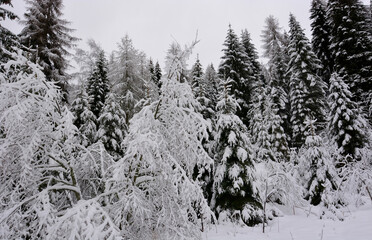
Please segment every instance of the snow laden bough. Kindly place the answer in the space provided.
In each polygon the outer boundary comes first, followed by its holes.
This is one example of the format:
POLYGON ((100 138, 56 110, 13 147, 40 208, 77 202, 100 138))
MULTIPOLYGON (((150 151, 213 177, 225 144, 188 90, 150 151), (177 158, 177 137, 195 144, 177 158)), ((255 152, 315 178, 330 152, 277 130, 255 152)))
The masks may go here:
POLYGON ((47 81, 39 66, 29 61, 20 50, 13 53, 6 52, 11 60, 2 66, 4 71, 0 73, 0 198, 0 239, 120 239, 121 235, 117 226, 113 224, 102 204, 102 182, 97 182, 98 177, 104 181, 107 168, 114 162, 96 146, 91 149, 87 149, 80 145, 79 133, 72 122, 74 117, 68 109, 60 106, 60 93, 55 84, 47 81), (86 168, 85 163, 91 168, 86 168))

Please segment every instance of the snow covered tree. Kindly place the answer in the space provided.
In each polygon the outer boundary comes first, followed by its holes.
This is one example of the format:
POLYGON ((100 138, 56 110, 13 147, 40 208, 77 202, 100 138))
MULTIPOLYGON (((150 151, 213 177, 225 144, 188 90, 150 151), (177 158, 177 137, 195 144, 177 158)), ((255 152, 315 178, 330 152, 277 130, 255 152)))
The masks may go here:
POLYGON ((146 106, 138 113, 132 119, 128 134, 124 141, 123 146, 125 150, 124 158, 120 159, 114 167, 113 176, 108 185, 108 191, 115 193, 111 196, 109 208, 112 217, 124 236, 131 239, 200 239, 200 223, 212 216, 197 180, 192 179, 193 171, 196 166, 211 166, 212 162, 202 145, 201 141, 207 137, 208 124, 196 110, 199 104, 194 98, 191 88, 183 77, 185 60, 192 51, 188 48, 183 50, 178 46, 179 51, 169 52, 167 59, 173 59, 166 68, 171 71, 162 80, 161 96, 159 100, 146 106))
POLYGON ((107 95, 109 91, 109 84, 107 74, 107 61, 105 57, 105 52, 101 51, 96 62, 95 61, 95 66, 93 71, 90 76, 87 82, 87 93, 89 97, 90 109, 93 113, 98 120, 104 106, 107 95))
POLYGON ((161 82, 160 80, 162 76, 162 71, 160 66, 158 62, 158 60, 155 65, 154 73, 157 80, 159 89, 161 88, 161 82))
POLYGON ((239 39, 229 24, 229 27, 226 38, 224 44, 223 44, 225 48, 222 50, 224 55, 221 57, 222 61, 219 67, 218 71, 220 79, 226 80, 230 78, 231 84, 231 93, 239 104, 239 107, 236 111, 236 115, 242 119, 243 123, 247 126, 249 125, 249 122, 247 114, 249 109, 249 103, 251 95, 251 90, 247 78, 251 67, 248 63, 248 58, 244 48, 239 39))
POLYGON ((125 112, 122 110, 113 93, 109 94, 102 112, 98 120, 99 124, 99 128, 97 134, 97 139, 102 141, 107 151, 113 156, 117 158, 121 157, 123 153, 121 146, 127 130, 125 112))
POLYGON ((196 97, 201 97, 205 95, 203 83, 202 85, 203 71, 203 69, 199 59, 199 56, 197 56, 197 59, 191 70, 190 76, 191 86, 196 97))
POLYGON ((337 202, 332 197, 332 192, 337 189, 338 178, 334 164, 330 155, 330 152, 324 144, 322 138, 316 134, 315 124, 316 120, 312 119, 307 119, 305 123, 307 130, 307 135, 305 143, 303 147, 299 152, 299 163, 298 167, 302 180, 307 191, 305 198, 309 200, 312 205, 317 205, 321 203, 331 210, 335 210, 333 206, 337 202))
POLYGON ((66 107, 60 108, 61 101, 57 86, 45 78, 40 66, 31 62, 19 52, 10 54, 12 59, 4 66, 4 72, 0 72, 0 127, 2 134, 0 134, 0 202, 0 239, 120 239, 118 228, 114 225, 102 206, 99 198, 92 198, 103 191, 96 191, 101 184, 95 184, 105 177, 105 172, 110 167, 110 158, 102 155, 103 149, 98 153, 92 149, 88 150, 79 144, 78 130, 73 124, 73 115, 66 107), (100 156, 102 161, 96 161, 100 156))
POLYGON ((324 92, 325 84, 319 76, 316 75, 320 65, 319 61, 311 49, 310 44, 298 22, 291 13, 289 22, 290 30, 290 37, 289 50, 290 60, 287 73, 290 78, 290 93, 291 117, 290 121, 292 126, 292 147, 301 147, 305 140, 305 127, 304 123, 307 118, 316 118, 319 124, 323 123, 325 119, 324 112, 325 99, 324 98, 324 92))
POLYGON ((310 11, 311 13, 310 19, 312 20, 311 26, 312 30, 312 48, 315 54, 321 62, 322 67, 319 71, 319 76, 322 76, 323 81, 329 83, 330 76, 333 71, 333 58, 331 54, 330 45, 330 28, 328 20, 327 22, 326 3, 322 0, 313 0, 310 11))
POLYGON ((284 43, 284 36, 279 25, 278 20, 273 17, 274 16, 269 16, 265 21, 266 24, 261 36, 264 43, 263 47, 264 49, 264 56, 269 59, 268 64, 268 84, 270 87, 270 93, 274 106, 277 110, 282 122, 282 126, 288 136, 290 135, 289 98, 289 82, 288 77, 286 73, 288 62, 287 63, 288 56, 286 56, 286 47, 284 43))
POLYGON ((360 150, 360 157, 358 161, 346 162, 345 165, 340 168, 339 174, 342 179, 340 182, 339 191, 341 196, 339 197, 343 204, 348 205, 352 205, 357 207, 365 204, 368 202, 372 201, 372 191, 371 187, 372 181, 372 166, 371 162, 372 150, 370 146, 364 148, 360 150))
POLYGON ((280 162, 289 160, 289 149, 286 135, 282 127, 282 120, 278 114, 278 110, 273 102, 273 98, 270 94, 268 90, 271 87, 265 87, 263 82, 261 79, 261 84, 257 86, 255 94, 255 100, 252 105, 252 109, 250 114, 252 117, 250 130, 253 142, 255 146, 255 157, 257 162, 262 162, 273 161, 280 162))
MULTIPOLYGON (((113 87, 114 85, 113 91, 120 97, 126 96, 130 93, 133 97, 135 101, 135 103, 144 97, 144 93, 143 88, 144 80, 141 74, 142 66, 144 62, 143 60, 144 54, 135 48, 131 39, 129 35, 125 35, 117 45, 118 49, 113 52, 113 60, 109 67, 109 78, 113 87)), ((130 109, 132 111, 134 110, 130 109)))
POLYGON ((73 123, 81 133, 81 139, 82 145, 87 146, 91 145, 96 141, 97 123, 97 119, 93 113, 90 109, 89 98, 83 86, 80 91, 71 105, 71 111, 74 115, 74 119, 73 123))
POLYGON ((348 86, 338 74, 334 73, 331 77, 330 82, 330 88, 329 90, 330 94, 328 98, 330 109, 328 123, 328 130, 332 140, 337 144, 339 154, 345 157, 349 156, 352 158, 360 156, 358 150, 362 148, 367 144, 366 129, 366 122, 363 118, 357 105, 353 100, 352 94, 349 90, 348 86))
POLYGON ((295 169, 290 162, 281 163, 269 161, 267 162, 263 162, 256 164, 257 174, 257 185, 261 201, 261 205, 263 206, 263 232, 265 232, 266 223, 276 217, 282 215, 282 213, 274 204, 280 203, 288 207, 301 207, 306 206, 302 193, 304 192, 300 182, 294 177, 294 171, 295 169))
POLYGON ((25 14, 25 20, 21 21, 25 26, 20 35, 22 43, 27 47, 31 49, 33 56, 33 60, 43 67, 43 72, 48 80, 55 82, 61 88, 64 99, 67 100, 68 76, 66 70, 69 65, 65 57, 69 54, 68 49, 74 46, 74 42, 78 40, 77 38, 71 36, 70 33, 74 31, 66 26, 70 23, 62 18, 63 13, 62 12, 63 5, 62 0, 28 0, 27 3, 29 5, 25 14))
POLYGON ((246 29, 242 31, 241 36, 241 43, 243 47, 246 54, 247 58, 246 62, 249 67, 249 72, 246 80, 247 80, 249 87, 250 85, 253 90, 256 86, 258 81, 260 81, 260 77, 261 69, 260 63, 258 61, 258 55, 256 49, 251 40, 251 39, 250 35, 246 29))
POLYGON ((360 103, 367 109, 369 107, 368 96, 372 91, 372 66, 370 63, 372 56, 372 39, 370 30, 367 19, 367 12, 365 7, 360 0, 330 0, 328 4, 327 16, 331 30, 330 34, 331 38, 331 50, 334 61, 334 69, 344 80, 346 84, 348 84, 353 95, 352 101, 360 103))
POLYGON ((211 102, 211 106, 214 111, 216 110, 216 104, 218 100, 218 95, 219 81, 220 81, 216 72, 213 66, 213 64, 211 64, 207 66, 204 76, 202 80, 204 85, 205 85, 205 92, 206 96, 211 102))
POLYGON ((256 88, 254 97, 255 101, 252 104, 252 109, 250 113, 252 117, 250 125, 250 132, 252 137, 252 141, 255 146, 255 160, 258 162, 277 161, 276 157, 272 149, 270 138, 268 130, 268 116, 264 116, 267 111, 266 100, 267 102, 268 97, 266 93, 266 88, 262 85, 265 83, 261 82, 256 88))
POLYGON ((221 83, 222 87, 217 107, 218 111, 217 113, 215 141, 216 157, 215 155, 214 191, 211 206, 219 216, 220 221, 227 216, 231 220, 241 220, 250 226, 261 221, 261 215, 260 211, 261 207, 259 198, 255 184, 256 177, 255 174, 255 164, 252 157, 252 146, 247 135, 247 128, 236 114, 235 114, 239 105, 231 92, 234 81, 229 78, 221 83))

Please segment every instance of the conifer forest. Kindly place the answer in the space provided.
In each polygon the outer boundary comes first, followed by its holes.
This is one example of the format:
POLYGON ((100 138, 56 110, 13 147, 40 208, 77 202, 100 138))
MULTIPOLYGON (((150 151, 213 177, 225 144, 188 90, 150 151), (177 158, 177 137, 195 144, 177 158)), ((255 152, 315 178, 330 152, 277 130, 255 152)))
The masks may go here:
POLYGON ((288 14, 287 22, 281 22, 273 15, 267 15, 260 37, 262 46, 255 46, 249 29, 235 29, 231 23, 219 27, 226 39, 220 45, 219 65, 204 63, 193 51, 201 39, 192 35, 187 42, 169 41, 165 59, 156 60, 138 48, 128 33, 118 40, 114 52, 105 51, 96 40, 79 39, 65 17, 63 0, 26 0, 26 10, 22 16, 16 13, 12 0, 0 0, 0 239, 9 240, 15 239, 124 240, 250 239, 263 240, 278 239, 307 240, 294 232, 275 238, 272 232, 285 231, 287 219, 314 219, 304 228, 318 230, 317 239, 331 240, 337 238, 327 237, 326 223, 344 227, 355 216, 367 216, 357 224, 358 228, 339 239, 372 240, 372 6, 360 0, 311 0, 309 37, 295 13, 288 14), (4 21, 17 21, 23 26, 19 34, 3 26, 4 21), (81 40, 87 43, 85 49, 76 47, 81 40))

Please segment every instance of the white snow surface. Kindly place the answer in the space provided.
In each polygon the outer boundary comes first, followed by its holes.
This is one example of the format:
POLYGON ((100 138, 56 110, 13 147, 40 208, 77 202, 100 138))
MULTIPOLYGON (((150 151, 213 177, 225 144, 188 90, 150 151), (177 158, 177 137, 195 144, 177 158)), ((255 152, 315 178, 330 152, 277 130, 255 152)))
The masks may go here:
MULTIPOLYGON (((203 240, 245 240, 249 239, 256 240, 372 240, 372 205, 367 205, 346 213, 348 215, 344 221, 336 221, 329 219, 320 219, 314 214, 308 214, 308 209, 296 209, 295 215, 290 211, 281 209, 285 213, 283 217, 277 217, 266 226, 265 233, 262 233, 262 224, 255 227, 250 227, 229 223, 224 223, 217 226, 211 225, 209 229, 203 233, 203 240)), ((315 208, 310 211, 315 211, 315 208)))

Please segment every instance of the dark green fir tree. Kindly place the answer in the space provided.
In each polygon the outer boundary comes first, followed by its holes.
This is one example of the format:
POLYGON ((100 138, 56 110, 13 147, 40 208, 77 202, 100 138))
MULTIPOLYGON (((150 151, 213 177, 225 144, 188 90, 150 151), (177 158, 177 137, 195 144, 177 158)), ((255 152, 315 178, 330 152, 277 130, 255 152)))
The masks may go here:
POLYGON ((20 37, 23 44, 31 50, 33 60, 43 67, 43 71, 47 80, 52 81, 57 83, 61 90, 63 95, 63 99, 67 101, 68 81, 68 75, 66 71, 69 64, 66 58, 69 54, 68 49, 74 46, 74 44, 78 39, 70 35, 73 30, 68 28, 69 22, 62 18, 63 0, 31 0, 27 1, 28 5, 27 11, 24 16, 25 20, 21 21, 25 26, 21 32, 20 37))
POLYGON ((97 119, 99 118, 102 110, 104 106, 107 95, 109 91, 109 86, 107 74, 107 62, 104 51, 101 51, 99 54, 97 61, 96 59, 95 67, 89 78, 87 82, 87 93, 89 97, 90 107, 91 110, 97 119))
POLYGON ((290 60, 287 73, 290 79, 290 91, 291 119, 290 119, 292 127, 292 146, 300 148, 305 141, 305 134, 306 128, 304 124, 306 119, 317 119, 318 124, 323 124, 325 120, 324 105, 325 107, 325 92, 324 90, 326 86, 322 79, 317 74, 318 70, 320 67, 320 62, 315 55, 311 48, 309 41, 306 37, 299 23, 291 13, 289 22, 290 30, 290 35, 289 52, 290 60))

